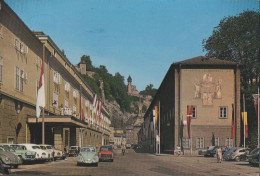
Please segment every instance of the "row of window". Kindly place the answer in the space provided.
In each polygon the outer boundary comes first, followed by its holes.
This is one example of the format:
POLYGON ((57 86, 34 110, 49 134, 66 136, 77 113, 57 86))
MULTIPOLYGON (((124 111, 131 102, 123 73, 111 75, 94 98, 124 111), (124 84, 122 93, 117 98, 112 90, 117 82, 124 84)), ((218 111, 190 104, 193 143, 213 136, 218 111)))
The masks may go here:
MULTIPOLYGON (((225 119, 229 116, 227 116, 228 114, 228 110, 227 112, 228 108, 227 106, 220 106, 219 109, 219 118, 221 119, 225 119)), ((192 118, 195 119, 197 118, 197 107, 195 106, 193 106, 192 118)))
MULTIPOLYGON (((196 148, 198 149, 202 149, 206 147, 205 144, 205 142, 204 137, 196 137, 196 148)), ((183 138, 182 141, 182 145, 184 149, 189 149, 190 147, 190 139, 188 138, 183 138)), ((231 138, 226 138, 225 142, 225 146, 227 146, 229 148, 233 147, 233 139, 231 138)), ((215 137, 215 146, 219 146, 220 142, 219 138, 217 137, 215 137)), ((212 142, 211 140, 210 142, 212 142)))
POLYGON ((28 53, 28 46, 21 42, 17 39, 15 39, 15 48, 23 54, 28 53))

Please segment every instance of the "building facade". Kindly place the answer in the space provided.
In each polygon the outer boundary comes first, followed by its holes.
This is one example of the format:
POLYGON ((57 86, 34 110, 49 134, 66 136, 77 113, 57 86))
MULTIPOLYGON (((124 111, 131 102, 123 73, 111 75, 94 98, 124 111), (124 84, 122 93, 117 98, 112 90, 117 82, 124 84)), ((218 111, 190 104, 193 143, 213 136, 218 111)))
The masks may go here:
POLYGON ((155 151, 157 142, 160 144, 160 152, 173 152, 178 146, 182 148, 185 153, 197 153, 198 150, 203 149, 215 143, 214 145, 231 147, 240 145, 240 66, 232 62, 200 56, 172 64, 157 92, 153 100, 144 117, 143 129, 140 132, 142 144, 147 150, 155 151), (158 107, 158 119, 155 123, 153 110, 158 107), (187 119, 188 114, 191 118, 191 124, 187 119), (188 110, 192 105, 192 109, 189 114, 188 110), (233 137, 231 134, 233 129, 233 137))
POLYGON ((4 1, 0 0, 1 5, 0 14, 0 111, 0 143, 36 143, 38 144, 42 142, 42 128, 43 112, 37 120, 35 115, 37 91, 39 83, 41 68, 43 63, 45 70, 44 75, 46 104, 44 110, 44 115, 45 143, 55 145, 55 147, 61 149, 74 145, 93 145, 98 146, 109 143, 109 134, 110 116, 103 105, 101 113, 92 105, 92 100, 95 94, 88 85, 82 78, 75 68, 48 35, 46 35, 42 32, 32 32, 4 1))

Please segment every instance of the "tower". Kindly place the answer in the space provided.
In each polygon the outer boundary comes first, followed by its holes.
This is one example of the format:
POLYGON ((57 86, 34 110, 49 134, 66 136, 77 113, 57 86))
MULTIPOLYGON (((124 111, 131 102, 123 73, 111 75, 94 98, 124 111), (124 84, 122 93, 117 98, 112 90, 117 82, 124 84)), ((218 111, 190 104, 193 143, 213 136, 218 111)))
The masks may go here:
POLYGON ((132 84, 131 86, 132 79, 130 75, 129 76, 127 80, 128 82, 128 92, 127 92, 130 96, 132 93, 132 84))

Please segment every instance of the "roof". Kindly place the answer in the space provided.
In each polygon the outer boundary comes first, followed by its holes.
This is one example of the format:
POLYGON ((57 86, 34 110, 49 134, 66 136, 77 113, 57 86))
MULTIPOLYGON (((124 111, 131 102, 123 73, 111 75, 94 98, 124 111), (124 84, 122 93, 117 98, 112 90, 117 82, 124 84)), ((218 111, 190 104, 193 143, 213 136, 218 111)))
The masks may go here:
POLYGON ((213 58, 208 57, 204 56, 199 56, 197 57, 196 57, 185 60, 175 63, 172 64, 175 65, 202 65, 200 66, 205 65, 205 66, 208 65, 215 65, 213 66, 219 65, 217 66, 222 65, 227 65, 234 66, 238 64, 235 62, 213 58))

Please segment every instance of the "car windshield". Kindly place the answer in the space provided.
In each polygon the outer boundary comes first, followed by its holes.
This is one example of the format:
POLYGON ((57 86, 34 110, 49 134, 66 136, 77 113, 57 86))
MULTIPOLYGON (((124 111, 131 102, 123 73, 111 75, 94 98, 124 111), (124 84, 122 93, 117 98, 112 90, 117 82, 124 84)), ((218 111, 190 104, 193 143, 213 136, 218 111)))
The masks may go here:
POLYGON ((69 149, 75 150, 78 148, 76 147, 72 147, 69 149))
POLYGON ((10 151, 10 147, 7 145, 0 145, 1 148, 2 146, 3 150, 8 151, 10 151))
POLYGON ((236 150, 236 147, 233 147, 231 148, 224 153, 227 154, 231 153, 236 150))
POLYGON ((81 151, 82 152, 96 152, 96 149, 93 147, 84 147, 86 148, 82 148, 81 151))
POLYGON ((112 147, 105 146, 107 147, 102 147, 101 146, 100 151, 112 151, 112 147))
POLYGON ((44 146, 40 146, 41 149, 45 150, 47 148, 44 146))
POLYGON ((41 149, 41 147, 39 146, 32 146, 33 149, 41 149))
POLYGON ((23 150, 25 149, 21 146, 17 145, 11 145, 11 147, 15 150, 23 150))
POLYGON ((54 147, 52 146, 46 146, 47 149, 54 149, 54 147))

